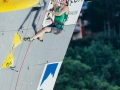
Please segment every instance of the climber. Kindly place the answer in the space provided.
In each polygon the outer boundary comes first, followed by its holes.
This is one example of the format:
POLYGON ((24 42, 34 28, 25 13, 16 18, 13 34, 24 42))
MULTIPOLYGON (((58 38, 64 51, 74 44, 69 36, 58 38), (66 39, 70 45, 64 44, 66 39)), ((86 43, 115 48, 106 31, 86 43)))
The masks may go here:
MULTIPOLYGON (((46 12, 50 13, 54 15, 55 15, 54 21, 51 22, 53 23, 45 27, 38 31, 36 35, 30 38, 26 38, 23 40, 33 41, 35 39, 39 39, 42 43, 43 39, 43 35, 46 33, 54 32, 52 33, 57 34, 61 33, 61 32, 64 28, 64 24, 68 17, 69 10, 68 5, 68 1, 66 0, 61 0, 60 2, 60 6, 53 0, 51 0, 52 3, 54 8, 54 12, 47 10, 46 12)), ((51 19, 52 21, 52 18, 51 19)))

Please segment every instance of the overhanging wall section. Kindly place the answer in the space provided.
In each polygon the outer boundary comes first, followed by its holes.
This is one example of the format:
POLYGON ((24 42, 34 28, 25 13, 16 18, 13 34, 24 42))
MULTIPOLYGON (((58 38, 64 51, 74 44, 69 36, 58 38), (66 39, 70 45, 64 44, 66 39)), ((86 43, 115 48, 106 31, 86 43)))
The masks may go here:
MULTIPOLYGON (((62 61, 64 57, 71 38, 74 28, 75 25, 67 25, 66 27, 65 25, 65 30, 60 34, 59 35, 55 35, 51 33, 48 33, 43 36, 44 41, 42 42, 36 39, 31 44, 30 43, 30 42, 26 42, 22 40, 22 43, 15 48, 12 52, 13 52, 14 60, 14 66, 16 66, 17 67, 13 70, 9 69, 10 68, 5 69, 1 69, 0 74, 0 89, 3 90, 14 90, 16 86, 16 82, 17 84, 17 90, 25 90, 27 89, 32 90, 36 90, 38 85, 39 85, 39 81, 41 77, 45 64, 50 63, 58 62, 62 61), (28 45, 30 44, 30 45, 30 47, 27 52, 28 45), (21 72, 20 72, 16 72, 20 70, 21 66, 22 66, 21 72), (18 77, 19 73, 20 73, 19 79, 18 77), (27 54, 25 57, 26 52, 27 54), (18 78, 18 82, 17 81, 18 78)), ((37 10, 33 10, 32 12, 32 8, 31 8, 20 11, 17 11, 4 13, 0 13, 0 56, 1 54, 0 61, 0 65, 2 65, 2 64, 5 59, 11 48, 13 37, 14 39, 14 34, 19 30, 20 30, 19 33, 21 35, 22 39, 25 37, 34 35, 33 23, 36 23, 40 15, 40 19, 40 20, 38 24, 37 30, 41 29, 43 20, 44 18, 45 12, 40 13, 39 12, 38 17, 35 17, 37 10), (22 28, 19 27, 23 26, 22 27, 22 28)), ((48 1, 47 4, 48 6, 48 1)))

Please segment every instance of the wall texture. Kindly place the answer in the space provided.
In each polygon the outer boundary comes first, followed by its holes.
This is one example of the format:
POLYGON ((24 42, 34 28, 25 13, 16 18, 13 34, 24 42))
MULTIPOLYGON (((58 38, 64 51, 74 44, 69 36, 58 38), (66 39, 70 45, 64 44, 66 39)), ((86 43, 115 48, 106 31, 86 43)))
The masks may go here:
MULTIPOLYGON (((0 90, 15 90, 16 87, 16 90, 37 90, 38 84, 39 86, 39 81, 41 77, 45 64, 48 63, 63 61, 63 59, 64 57, 69 43, 74 29, 74 25, 67 25, 69 26, 65 26, 65 31, 58 35, 55 35, 51 33, 45 34, 43 38, 45 39, 43 40, 45 41, 41 42, 38 40, 34 40, 31 44, 30 42, 26 42, 22 40, 22 43, 13 50, 14 64, 15 68, 14 69, 6 68, 5 69, 1 68, 0 75, 0 90), (27 52, 27 49, 30 43, 30 46, 27 52), (25 60, 24 58, 26 53, 27 53, 25 60), (24 64, 23 62, 24 59, 24 64)), ((16 11, 10 12, 0 13, 0 65, 2 65, 10 50, 12 45, 12 43, 14 36, 15 33, 18 32, 22 38, 29 36, 31 36, 35 34, 34 29, 34 22, 35 24, 38 20, 39 16, 40 16, 40 20, 38 24, 37 29, 38 30, 42 28, 42 23, 44 18, 45 12, 44 12, 38 8, 39 9, 33 8, 29 8, 27 9, 16 11), (42 13, 39 12, 42 11, 42 13)), ((48 4, 48 2, 47 2, 44 10, 47 8, 48 4)))

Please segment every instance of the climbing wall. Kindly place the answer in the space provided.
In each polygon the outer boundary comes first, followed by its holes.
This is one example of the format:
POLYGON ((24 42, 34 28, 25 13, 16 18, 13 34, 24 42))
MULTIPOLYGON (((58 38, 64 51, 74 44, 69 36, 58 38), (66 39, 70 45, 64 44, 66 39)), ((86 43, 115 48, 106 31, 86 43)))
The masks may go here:
POLYGON ((34 27, 37 22, 37 31, 41 29, 42 28, 42 24, 45 16, 45 11, 48 7, 49 1, 45 1, 44 3, 45 7, 43 8, 38 8, 34 7, 22 10, 9 12, 0 13, 0 66, 0 90, 53 90, 54 84, 56 80, 57 76, 63 60, 68 46, 74 29, 75 24, 67 25, 65 25, 65 29, 62 33, 58 35, 50 34, 49 33, 45 34, 43 38, 44 40, 45 41, 41 42, 37 39, 32 42, 23 41, 23 38, 29 36, 33 36, 35 33, 34 27))

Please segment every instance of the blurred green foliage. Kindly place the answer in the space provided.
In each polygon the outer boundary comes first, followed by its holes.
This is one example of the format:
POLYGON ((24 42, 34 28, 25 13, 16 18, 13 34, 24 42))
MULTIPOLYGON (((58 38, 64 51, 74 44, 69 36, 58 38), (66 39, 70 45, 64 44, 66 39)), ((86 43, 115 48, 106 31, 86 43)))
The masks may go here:
POLYGON ((109 38, 105 35, 102 33, 98 33, 100 34, 97 34, 93 37, 88 36, 82 39, 77 40, 75 41, 71 41, 69 46, 65 57, 57 80, 55 86, 54 90, 120 90, 120 43, 120 39, 118 36, 114 36, 114 35, 110 38, 109 38))

